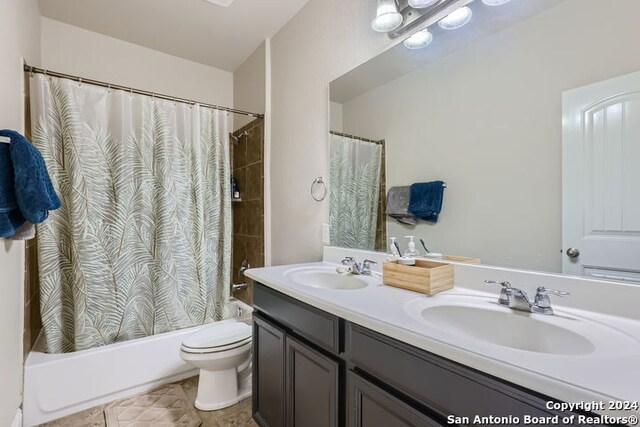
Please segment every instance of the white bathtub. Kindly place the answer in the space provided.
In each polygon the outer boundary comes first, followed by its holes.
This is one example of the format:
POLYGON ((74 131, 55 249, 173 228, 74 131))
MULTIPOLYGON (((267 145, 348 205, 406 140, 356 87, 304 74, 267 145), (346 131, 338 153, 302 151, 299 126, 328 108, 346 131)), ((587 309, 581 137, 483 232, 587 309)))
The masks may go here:
MULTIPOLYGON (((60 354, 47 354, 43 352, 44 346, 42 333, 25 363, 23 407, 23 426, 30 427, 43 423, 127 396, 150 390, 162 384, 181 380, 198 374, 198 370, 192 368, 180 359, 180 344, 185 337, 203 326, 191 328, 72 353, 60 354)), ((231 300, 235 306, 232 312, 237 313, 241 320, 251 322, 251 307, 237 300, 231 300)))

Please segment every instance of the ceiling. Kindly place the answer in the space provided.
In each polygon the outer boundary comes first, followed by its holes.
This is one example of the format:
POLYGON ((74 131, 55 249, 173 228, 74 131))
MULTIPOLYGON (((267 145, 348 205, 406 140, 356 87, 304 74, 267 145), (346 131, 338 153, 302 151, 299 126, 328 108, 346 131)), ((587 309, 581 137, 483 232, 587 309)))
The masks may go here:
POLYGON ((217 6, 204 0, 40 0, 40 8, 43 16, 106 35, 173 55, 229 71, 235 71, 263 40, 274 36, 309 0, 236 0, 228 7, 217 6))
POLYGON ((335 80, 330 85, 330 97, 333 102, 344 103, 413 71, 426 66, 472 44, 477 41, 495 34, 532 16, 542 12, 561 3, 566 0, 513 0, 502 6, 496 7, 486 6, 477 0, 469 4, 473 12, 473 17, 469 24, 460 29, 452 31, 442 30, 435 24, 428 27, 434 38, 433 43, 424 49, 410 50, 400 43, 374 58, 335 80))

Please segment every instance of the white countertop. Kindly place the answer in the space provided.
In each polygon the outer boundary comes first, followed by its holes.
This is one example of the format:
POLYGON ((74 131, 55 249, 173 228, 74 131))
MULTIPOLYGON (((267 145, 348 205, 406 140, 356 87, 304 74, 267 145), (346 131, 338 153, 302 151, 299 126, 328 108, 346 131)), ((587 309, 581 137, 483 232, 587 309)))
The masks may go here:
MULTIPOLYGON (((247 276, 275 290, 349 321, 406 343, 562 401, 567 402, 622 400, 640 402, 640 321, 635 318, 626 318, 609 314, 559 306, 554 306, 556 319, 538 318, 542 321, 578 321, 597 349, 593 353, 586 355, 561 355, 526 351, 486 343, 480 340, 456 336, 425 324, 410 314, 412 306, 445 304, 453 298, 470 296, 486 302, 497 301, 498 290, 488 288, 489 292, 481 292, 456 280, 455 288, 432 297, 383 285, 379 274, 370 277, 358 276, 370 283, 365 288, 350 290, 336 290, 301 286, 284 273, 294 268, 311 267, 334 269, 337 263, 319 262, 247 270, 247 276), (610 335, 611 330, 617 338, 613 347, 610 335)), ((601 414, 625 416, 640 415, 640 410, 626 411, 593 411, 601 414)), ((510 308, 495 305, 492 309, 510 311, 510 308)), ((553 317, 539 314, 513 313, 519 315, 553 317)), ((505 331, 495 330, 496 335, 505 331)))

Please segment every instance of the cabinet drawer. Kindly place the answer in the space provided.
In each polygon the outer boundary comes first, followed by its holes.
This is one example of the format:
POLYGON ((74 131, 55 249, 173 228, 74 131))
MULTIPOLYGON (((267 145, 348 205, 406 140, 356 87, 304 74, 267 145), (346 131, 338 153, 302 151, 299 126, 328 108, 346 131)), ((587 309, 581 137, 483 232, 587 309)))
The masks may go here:
POLYGON ((347 375, 348 399, 348 427, 430 427, 441 426, 435 420, 420 412, 383 390, 379 388, 353 372, 349 371, 347 375))
POLYGON ((351 361, 358 368, 379 379, 434 410, 445 417, 451 415, 473 417, 477 415, 512 416, 546 416, 554 414, 544 409, 545 400, 524 392, 518 388, 481 374, 450 361, 356 325, 347 322, 346 331, 346 352, 351 361))
POLYGON ((339 352, 339 331, 340 319, 336 316, 330 314, 282 294, 257 282, 254 288, 254 304, 259 310, 278 321, 312 342, 336 354, 339 352))

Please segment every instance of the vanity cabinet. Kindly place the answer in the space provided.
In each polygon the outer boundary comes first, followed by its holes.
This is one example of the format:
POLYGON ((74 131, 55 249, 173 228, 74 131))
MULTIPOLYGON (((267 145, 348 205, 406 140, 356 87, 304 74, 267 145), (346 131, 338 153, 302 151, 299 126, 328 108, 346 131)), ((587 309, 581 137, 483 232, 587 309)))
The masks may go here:
POLYGON ((254 419, 263 427, 275 427, 284 426, 285 418, 285 352, 286 344, 284 331, 273 324, 254 314, 253 321, 253 349, 252 402, 254 419))
POLYGON ((503 417, 500 426, 524 425, 524 417, 536 417, 539 421, 530 425, 556 425, 550 417, 572 415, 545 409, 546 402, 552 399, 339 318, 257 283, 254 289, 254 379, 253 408, 254 418, 261 427, 426 427, 442 425, 473 425, 474 417, 503 417))
POLYGON ((341 427, 341 374, 344 362, 337 357, 339 321, 337 317, 310 307, 306 307, 287 297, 260 285, 255 285, 254 299, 257 310, 254 314, 253 385, 253 414, 256 421, 261 427, 341 427))

